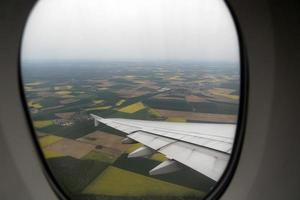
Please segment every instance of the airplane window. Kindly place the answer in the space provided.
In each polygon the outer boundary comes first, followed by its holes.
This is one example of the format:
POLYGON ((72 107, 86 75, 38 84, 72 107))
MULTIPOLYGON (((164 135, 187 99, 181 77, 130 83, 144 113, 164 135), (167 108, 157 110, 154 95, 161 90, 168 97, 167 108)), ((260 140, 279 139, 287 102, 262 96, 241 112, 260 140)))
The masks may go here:
POLYGON ((70 199, 83 200, 124 200, 128 199, 139 200, 155 199, 166 200, 204 199, 216 186, 228 165, 233 148, 239 111, 241 77, 239 40, 234 21, 224 0, 40 0, 33 9, 26 24, 21 47, 21 70, 24 94, 34 130, 35 139, 38 143, 48 170, 61 192, 70 199))

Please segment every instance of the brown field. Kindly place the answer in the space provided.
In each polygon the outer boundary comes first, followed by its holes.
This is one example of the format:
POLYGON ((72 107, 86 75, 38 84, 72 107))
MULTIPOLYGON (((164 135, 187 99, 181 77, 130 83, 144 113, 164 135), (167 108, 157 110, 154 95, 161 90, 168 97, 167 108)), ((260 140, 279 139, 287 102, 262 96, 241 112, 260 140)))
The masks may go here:
POLYGON ((53 93, 52 92, 44 91, 40 91, 42 92, 38 92, 37 95, 41 97, 45 98, 53 96, 53 93))
POLYGON ((238 104, 239 101, 238 100, 234 100, 219 96, 214 96, 216 97, 211 97, 207 98, 207 100, 215 102, 228 103, 234 104, 238 104))
POLYGON ((154 82, 149 80, 135 80, 132 82, 136 83, 141 87, 145 87, 147 88, 156 90, 160 89, 160 86, 156 85, 158 84, 154 82))
POLYGON ((156 85, 152 84, 146 85, 148 84, 142 86, 150 89, 156 90, 160 89, 160 87, 156 85))
POLYGON ((95 145, 84 143, 74 140, 65 138, 57 142, 46 147, 45 150, 48 151, 56 152, 61 154, 73 157, 79 159, 87 154, 95 148, 95 145))
POLYGON ((172 80, 175 81, 173 80, 177 81, 181 81, 185 79, 179 75, 177 75, 175 76, 169 77, 168 80, 172 80))
POLYGON ((185 84, 185 82, 181 81, 170 81, 170 85, 179 87, 185 84))
POLYGON ((103 88, 107 88, 113 85, 110 81, 106 80, 99 80, 97 83, 97 87, 103 88))
POLYGON ((148 91, 141 91, 133 89, 132 90, 124 89, 125 90, 120 90, 116 92, 120 97, 125 98, 130 98, 142 96, 149 93, 148 91))
POLYGON ((208 92, 214 97, 221 97, 231 100, 238 100, 239 98, 239 96, 237 95, 231 95, 231 93, 235 91, 235 90, 223 88, 212 88, 214 89, 209 89, 208 92))
POLYGON ((230 103, 237 104, 238 102, 238 100, 236 100, 228 98, 221 96, 213 95, 207 92, 206 94, 206 92, 202 92, 203 96, 204 95, 208 97, 206 99, 210 101, 221 102, 226 103, 230 103))
POLYGON ((103 148, 97 150, 104 152, 109 153, 116 155, 118 155, 126 151, 130 146, 130 144, 122 144, 121 139, 122 141, 123 137, 115 135, 100 131, 96 131, 94 132, 89 134, 81 138, 77 139, 77 141, 78 141, 94 145, 99 145, 103 148))
POLYGON ((205 98, 194 95, 189 95, 185 97, 186 101, 189 102, 204 102, 207 100, 205 98))
POLYGON ((153 99, 168 100, 183 100, 183 98, 181 97, 175 97, 167 96, 167 94, 159 94, 157 95, 156 95, 152 97, 153 99))
POLYGON ((60 91, 56 91, 55 94, 61 96, 70 95, 73 93, 71 91, 67 90, 58 90, 60 91))
POLYGON ((74 99, 70 98, 72 99, 64 99, 59 101, 61 105, 62 104, 66 104, 73 103, 79 101, 79 99, 74 99))
POLYGON ((72 89, 72 86, 70 85, 63 85, 59 86, 55 86, 54 89, 55 90, 68 90, 72 89))
POLYGON ((63 113, 56 113, 55 115, 60 118, 65 119, 71 119, 72 117, 75 113, 76 112, 65 112, 63 113))
POLYGON ((217 114, 205 113, 197 113, 181 111, 176 111, 157 109, 153 109, 158 112, 162 115, 162 116, 170 118, 183 118, 187 120, 191 120, 208 122, 212 122, 231 123, 236 123, 237 117, 236 115, 217 114))
POLYGON ((59 106, 54 106, 40 109, 43 111, 54 109, 56 109, 64 107, 63 105, 57 105, 59 106))

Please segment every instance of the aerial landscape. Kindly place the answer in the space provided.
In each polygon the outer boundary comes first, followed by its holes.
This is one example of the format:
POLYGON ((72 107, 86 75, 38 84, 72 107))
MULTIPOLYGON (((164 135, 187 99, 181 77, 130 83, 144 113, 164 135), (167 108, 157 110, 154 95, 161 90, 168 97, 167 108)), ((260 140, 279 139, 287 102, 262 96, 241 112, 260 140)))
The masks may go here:
POLYGON ((20 52, 21 78, 28 111, 34 131, 33 136, 50 177, 61 192, 71 200, 201 200, 212 191, 223 176, 232 154, 239 110, 240 84, 240 51, 237 31, 230 11, 224 1, 216 0, 91 0, 87 1, 75 0, 39 0, 31 13, 24 32, 20 52))
POLYGON ((149 176, 149 171, 167 158, 162 154, 156 153, 148 157, 136 158, 127 158, 127 155, 143 145, 139 143, 131 144, 123 144, 122 140, 126 137, 122 132, 102 124, 95 128, 91 113, 106 118, 118 118, 187 123, 213 123, 236 124, 239 105, 239 98, 240 76, 237 64, 233 63, 166 62, 141 62, 121 61, 91 62, 79 61, 57 62, 40 61, 23 63, 22 74, 24 89, 28 107, 38 141, 52 173, 60 186, 71 199, 154 199, 202 199, 213 187, 216 182, 201 174, 188 168, 172 173, 153 176, 149 176))

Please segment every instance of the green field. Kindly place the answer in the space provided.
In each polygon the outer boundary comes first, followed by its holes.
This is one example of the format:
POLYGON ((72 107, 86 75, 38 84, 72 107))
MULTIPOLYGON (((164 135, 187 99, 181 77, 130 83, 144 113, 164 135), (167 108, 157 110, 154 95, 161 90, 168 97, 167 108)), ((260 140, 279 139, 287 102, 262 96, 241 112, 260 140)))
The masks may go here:
POLYGON ((38 128, 43 128, 53 125, 53 121, 51 120, 40 120, 36 121, 33 121, 33 124, 35 128, 40 129, 38 128))
POLYGON ((187 101, 181 100, 171 100, 153 99, 149 99, 144 102, 144 103, 150 107, 152 108, 161 109, 171 110, 186 111, 193 111, 193 106, 186 102, 187 101))
MULTIPOLYGON (((215 183, 214 181, 195 171, 188 168, 185 168, 177 172, 155 176, 155 178, 161 180, 180 185, 187 187, 196 189, 202 191, 208 192, 213 184, 215 183)), ((147 176, 151 177, 153 177, 149 175, 149 171, 159 164, 160 164, 161 161, 153 160, 154 159, 138 158, 132 158, 128 159, 127 154, 123 154, 112 164, 115 166, 119 168, 123 169, 147 176)))
POLYGON ((106 110, 111 108, 113 106, 100 106, 96 107, 88 108, 84 109, 87 111, 103 110, 106 110))
POLYGON ((39 138, 39 143, 42 148, 47 147, 47 146, 57 142, 61 140, 62 139, 64 138, 53 135, 46 135, 46 136, 39 138))
POLYGON ((98 129, 94 126, 94 125, 93 121, 82 121, 77 123, 72 126, 64 127, 57 125, 52 125, 44 128, 38 129, 40 131, 46 133, 51 133, 51 134, 72 139, 74 139, 87 135, 87 134, 96 130, 98 129))
POLYGON ((80 193, 86 186, 92 182, 95 177, 96 177, 108 166, 107 163, 102 162, 93 160, 80 160, 69 157, 59 157, 57 158, 51 158, 47 160, 49 166, 53 175, 54 175, 60 186, 67 194, 71 195, 75 193, 80 193))
POLYGON ((115 155, 110 154, 97 151, 91 151, 91 152, 87 154, 87 155, 82 158, 82 159, 87 160, 92 160, 101 161, 103 162, 112 164, 117 158, 117 156, 115 155))
POLYGON ((28 102, 28 106, 29 108, 33 108, 40 109, 44 107, 39 103, 35 103, 31 101, 28 102))
POLYGON ((89 185, 84 189, 83 193, 91 194, 115 196, 148 196, 146 195, 155 196, 197 196, 202 197, 205 193, 185 187, 163 181, 158 180, 135 173, 128 171, 115 167, 109 167, 100 175, 89 185))
POLYGON ((43 153, 46 159, 54 158, 63 157, 64 155, 64 154, 49 150, 43 149, 43 153))

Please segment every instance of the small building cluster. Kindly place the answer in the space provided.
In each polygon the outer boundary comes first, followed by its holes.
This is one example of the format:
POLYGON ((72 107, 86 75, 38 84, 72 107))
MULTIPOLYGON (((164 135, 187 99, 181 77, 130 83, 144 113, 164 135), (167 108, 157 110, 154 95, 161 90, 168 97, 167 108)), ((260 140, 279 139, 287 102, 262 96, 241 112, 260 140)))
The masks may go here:
POLYGON ((54 124, 65 127, 68 127, 73 125, 77 122, 80 122, 88 120, 89 121, 94 119, 88 114, 84 111, 80 111, 73 114, 73 115, 66 119, 64 118, 55 119, 54 122, 54 124))
POLYGON ((74 122, 73 120, 61 119, 55 119, 54 122, 55 125, 63 126, 66 127, 71 126, 75 123, 74 122))

